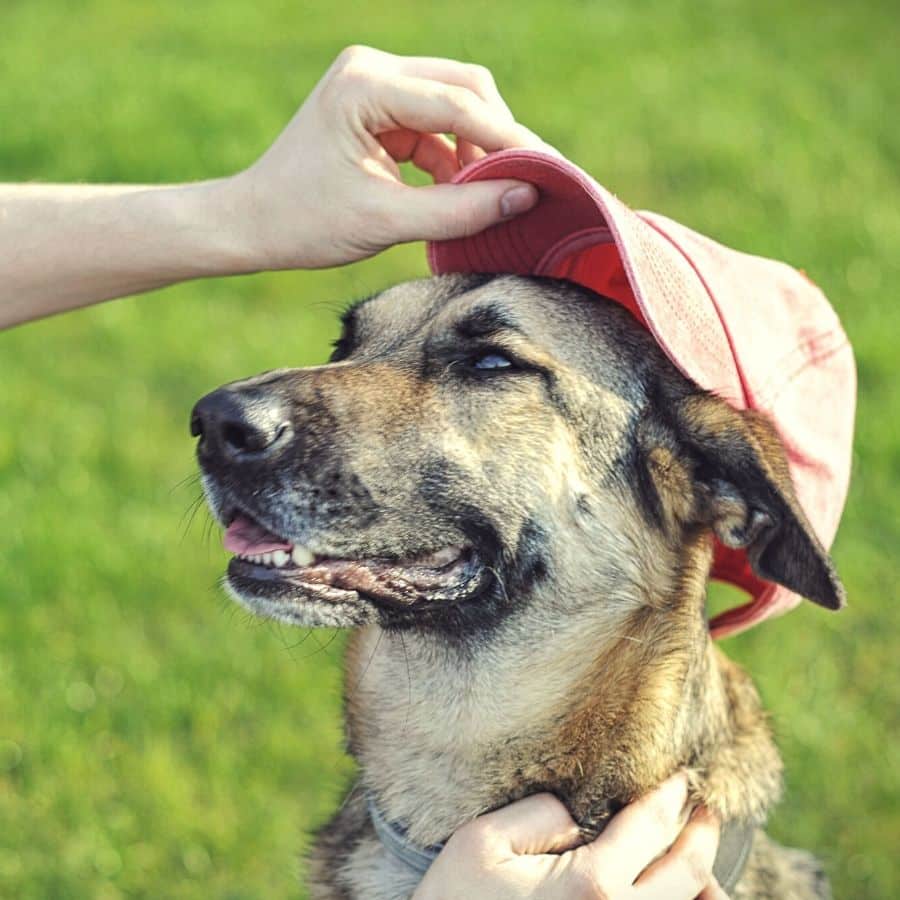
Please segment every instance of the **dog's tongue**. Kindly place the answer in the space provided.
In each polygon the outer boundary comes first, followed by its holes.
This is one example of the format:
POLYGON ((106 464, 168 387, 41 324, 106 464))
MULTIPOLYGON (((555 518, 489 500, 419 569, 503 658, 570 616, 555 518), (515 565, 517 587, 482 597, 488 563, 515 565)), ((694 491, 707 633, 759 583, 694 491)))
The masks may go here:
POLYGON ((232 553, 247 555, 256 555, 277 550, 291 551, 293 545, 267 530, 257 522, 243 515, 239 515, 228 527, 223 538, 223 542, 225 549, 232 553))

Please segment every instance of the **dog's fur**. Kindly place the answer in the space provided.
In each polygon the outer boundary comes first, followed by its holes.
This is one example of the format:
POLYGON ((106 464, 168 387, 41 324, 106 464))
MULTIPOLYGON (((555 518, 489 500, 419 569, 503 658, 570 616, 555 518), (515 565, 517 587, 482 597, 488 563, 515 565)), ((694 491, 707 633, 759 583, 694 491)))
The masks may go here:
MULTIPOLYGON (((360 593, 352 604, 311 599, 299 587, 260 597, 246 579, 231 577, 232 592, 253 610, 301 625, 355 626, 346 657, 347 744, 360 769, 359 784, 320 835, 311 856, 313 898, 383 900, 411 895, 418 878, 388 855, 374 834, 365 805, 366 792, 421 845, 436 844, 473 817, 536 791, 551 791, 562 799, 588 836, 599 832, 612 814, 683 766, 691 773, 692 793, 723 818, 761 825, 779 794, 781 763, 751 680, 710 643, 704 610, 713 539, 747 550, 757 571, 828 607, 841 605, 842 587, 795 500, 780 441, 764 417, 737 411, 687 381, 622 307, 567 283, 515 277, 448 276, 400 285, 351 308, 331 365, 270 373, 227 388, 280 404, 293 434, 275 454, 233 461, 211 451, 200 454, 211 504, 222 518, 237 505, 275 531, 328 557, 405 559, 449 545, 473 546, 480 567, 465 595, 386 602, 360 593), (487 354, 503 354, 514 365, 485 371, 473 363, 487 354)), ((779 847, 759 831, 735 898, 828 897, 827 882, 811 856, 779 847)))

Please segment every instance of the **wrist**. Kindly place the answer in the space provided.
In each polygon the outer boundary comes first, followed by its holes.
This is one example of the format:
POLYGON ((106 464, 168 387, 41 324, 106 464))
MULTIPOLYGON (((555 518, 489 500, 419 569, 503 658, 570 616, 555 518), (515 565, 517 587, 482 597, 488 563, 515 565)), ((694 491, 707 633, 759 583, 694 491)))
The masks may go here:
POLYGON ((236 176, 208 181, 181 185, 152 192, 151 202, 162 204, 162 217, 170 222, 174 233, 179 236, 179 256, 185 269, 180 277, 193 278, 247 274, 267 268, 247 228, 248 215, 245 195, 236 182, 236 176))

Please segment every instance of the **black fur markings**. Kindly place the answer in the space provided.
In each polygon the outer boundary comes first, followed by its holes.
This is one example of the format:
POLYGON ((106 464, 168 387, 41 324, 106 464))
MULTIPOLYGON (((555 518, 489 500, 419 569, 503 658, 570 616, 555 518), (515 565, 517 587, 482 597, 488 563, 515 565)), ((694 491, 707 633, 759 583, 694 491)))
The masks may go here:
POLYGON ((520 332, 519 326, 514 319, 509 316, 507 312, 497 305, 484 305, 476 308, 454 325, 454 329, 460 338, 467 339, 480 339, 489 338, 505 331, 511 331, 520 332))
POLYGON ((434 460, 426 467, 420 480, 419 491, 424 501, 438 516, 463 534, 483 565, 484 575, 478 590, 459 602, 420 610, 384 611, 382 618, 384 627, 418 628, 438 632, 447 640, 456 643, 481 640, 499 626, 514 610, 517 602, 526 597, 550 574, 549 543, 546 531, 533 519, 527 519, 519 529, 515 547, 505 544, 500 523, 496 522, 483 510, 469 501, 454 501, 454 493, 469 495, 465 471, 445 460, 434 460))

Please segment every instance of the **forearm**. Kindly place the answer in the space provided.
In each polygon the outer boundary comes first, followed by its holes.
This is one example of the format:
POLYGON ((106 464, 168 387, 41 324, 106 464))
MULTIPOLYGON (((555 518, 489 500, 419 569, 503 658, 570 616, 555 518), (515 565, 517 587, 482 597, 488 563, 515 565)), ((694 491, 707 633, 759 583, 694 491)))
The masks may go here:
POLYGON ((0 185, 0 328, 105 300, 158 288, 175 282, 203 276, 237 274, 255 269, 243 237, 227 179, 186 185, 158 187, 75 185, 0 185))
POLYGON ((187 185, 158 187, 116 186, 0 185, 0 328, 121 296, 142 292, 187 279, 273 269, 330 267, 360 260, 403 241, 448 239, 472 234, 533 207, 539 198, 535 187, 509 178, 448 185, 463 164, 487 152, 520 146, 548 147, 513 118, 486 69, 447 60, 419 57, 397 57, 367 48, 354 47, 343 51, 272 146, 252 165, 229 178, 187 185), (411 161, 435 178, 434 186, 414 188, 403 183, 399 163, 411 161), (456 145, 443 136, 450 131, 458 137, 456 145))

